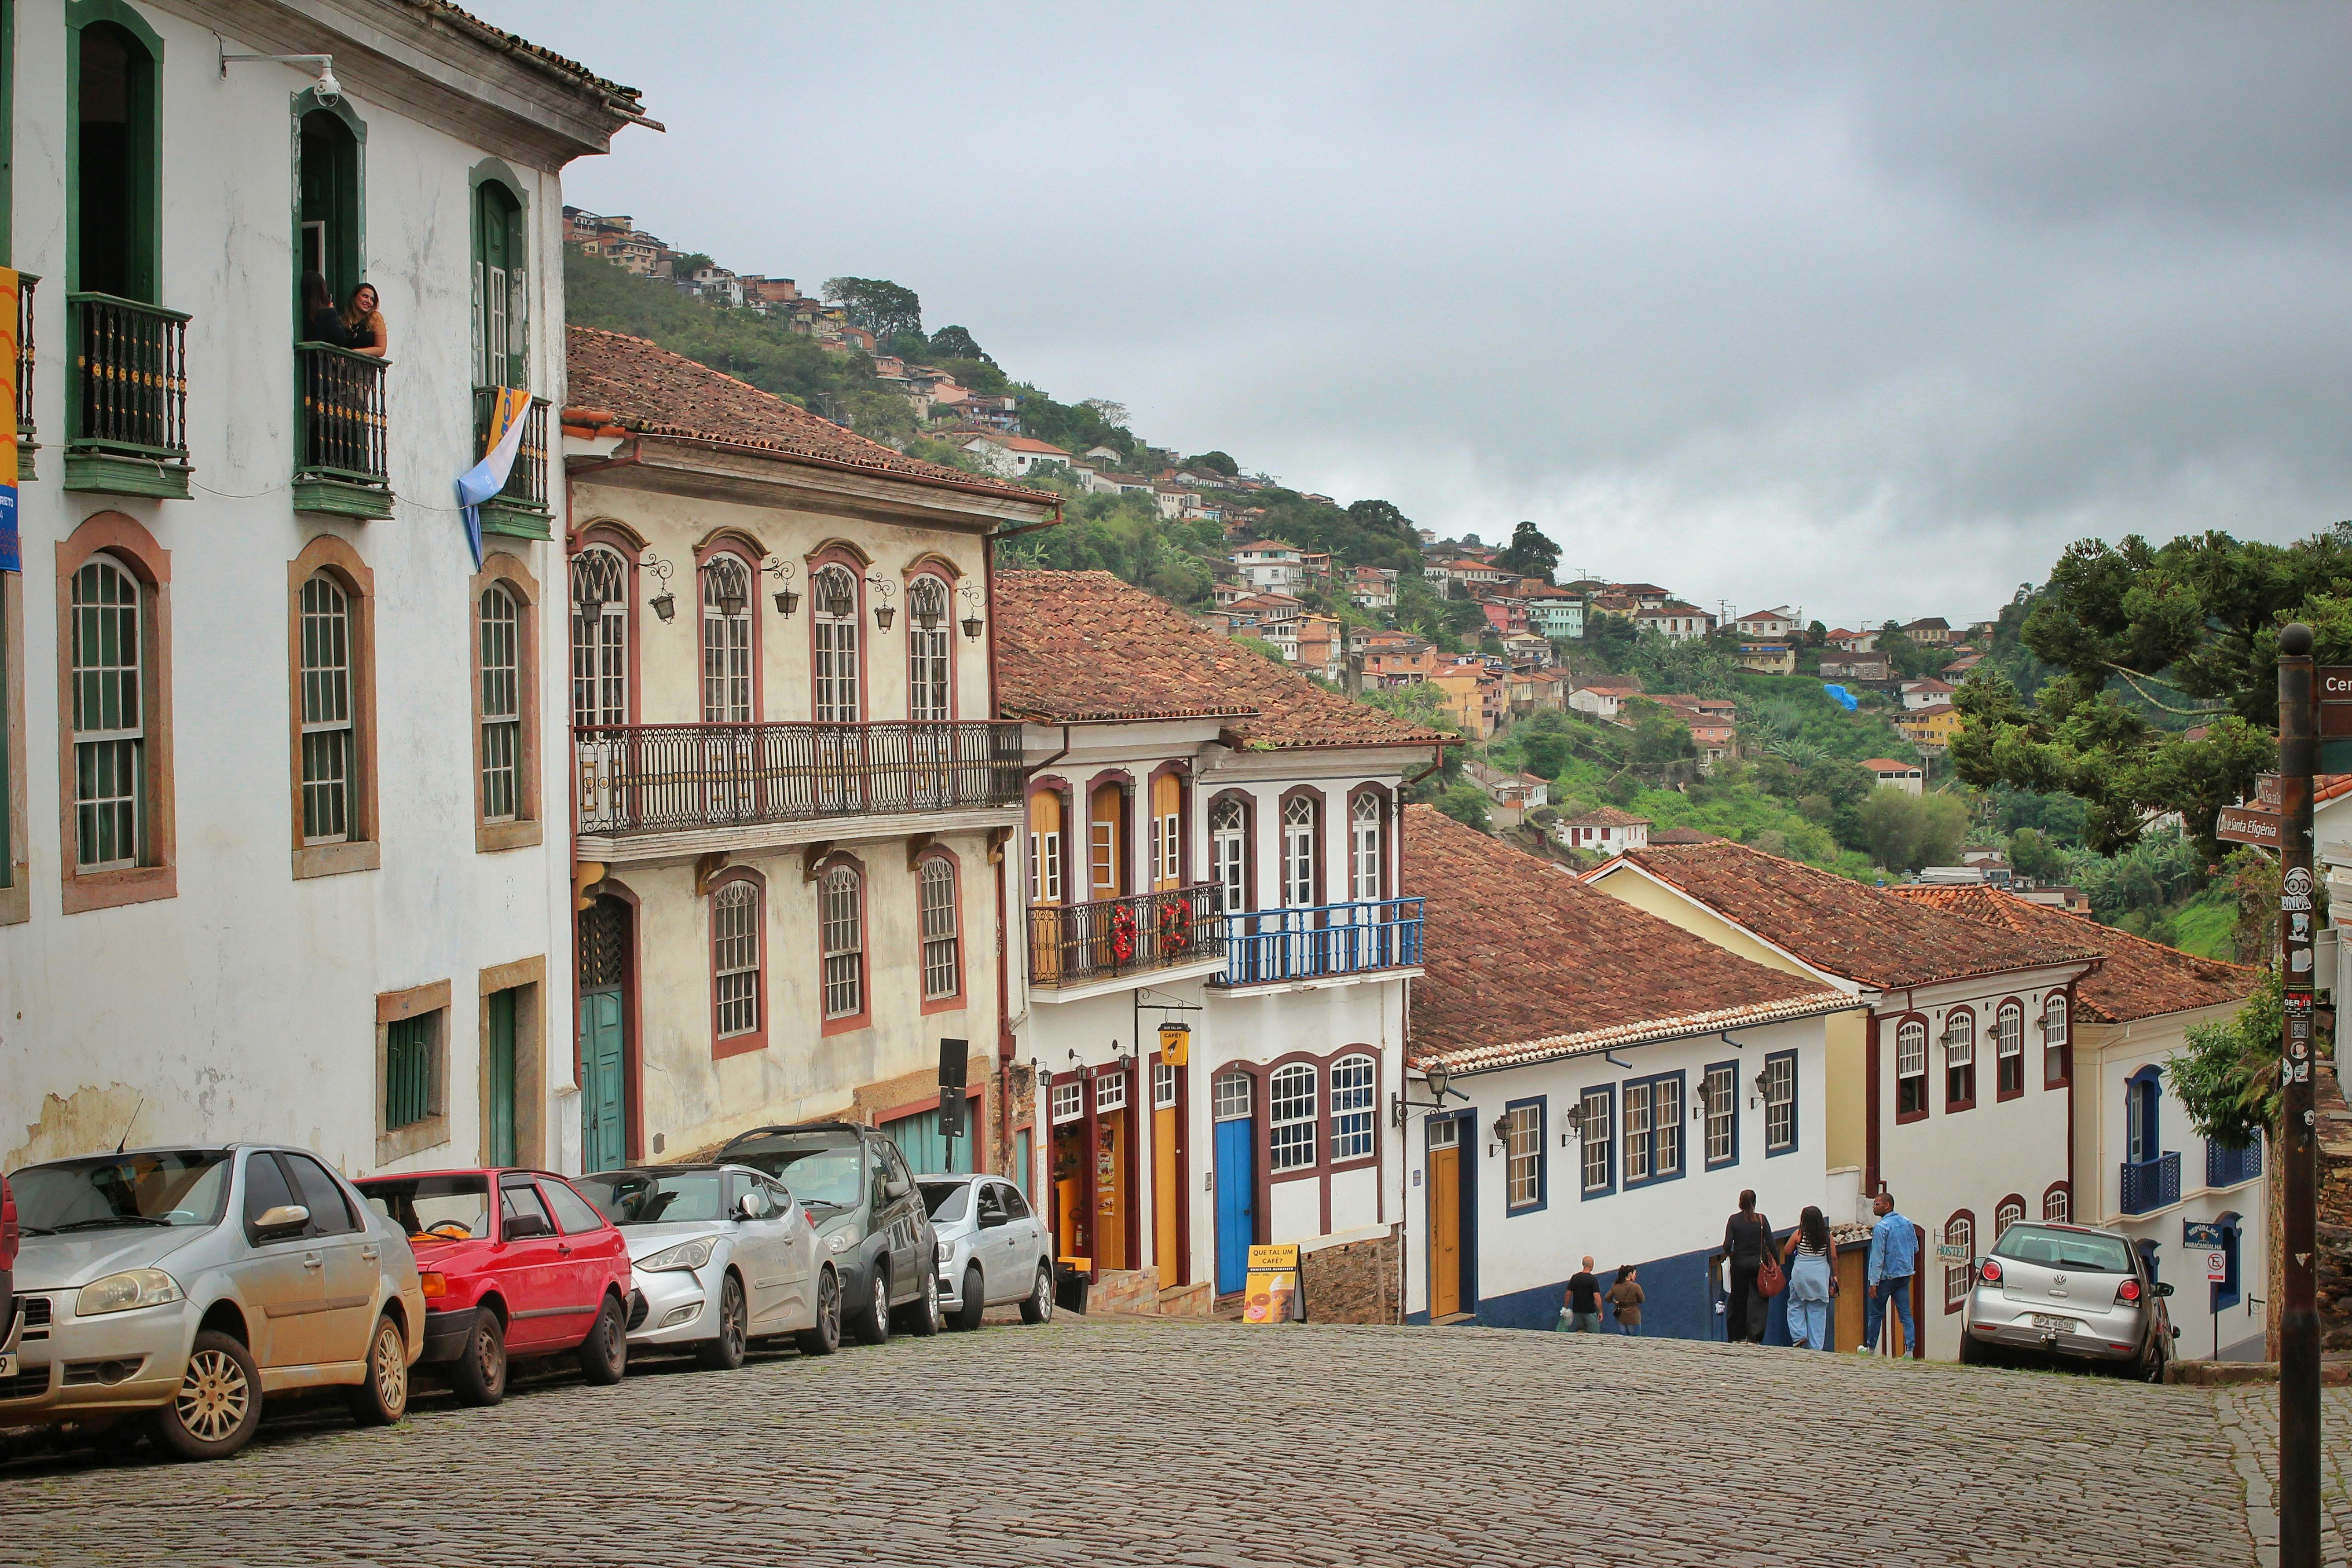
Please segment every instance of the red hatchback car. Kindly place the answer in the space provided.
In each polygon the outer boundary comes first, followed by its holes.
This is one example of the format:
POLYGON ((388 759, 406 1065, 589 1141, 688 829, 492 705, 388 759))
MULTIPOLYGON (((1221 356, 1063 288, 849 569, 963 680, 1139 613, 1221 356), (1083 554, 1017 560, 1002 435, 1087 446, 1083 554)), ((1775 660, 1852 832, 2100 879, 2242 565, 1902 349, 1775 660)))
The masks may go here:
POLYGON ((407 1229, 427 1305, 424 1352, 418 1363, 444 1369, 461 1399, 475 1405, 495 1405, 504 1394, 509 1360, 573 1352, 589 1383, 618 1383, 626 1363, 626 1307, 633 1274, 624 1236, 562 1177, 539 1171, 488 1169, 384 1175, 354 1183, 373 1208, 407 1229))

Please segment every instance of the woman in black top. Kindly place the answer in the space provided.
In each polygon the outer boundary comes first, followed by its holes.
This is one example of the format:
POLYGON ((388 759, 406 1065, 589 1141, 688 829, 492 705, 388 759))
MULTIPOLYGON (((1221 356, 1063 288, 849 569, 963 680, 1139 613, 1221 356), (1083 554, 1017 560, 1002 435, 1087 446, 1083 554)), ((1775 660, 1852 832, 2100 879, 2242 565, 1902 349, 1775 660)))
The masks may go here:
POLYGON ((1768 1320, 1768 1308, 1756 1288, 1757 1278, 1771 1237, 1770 1221, 1756 1212, 1756 1195, 1752 1189, 1741 1191, 1738 1210, 1727 1223, 1723 1251, 1728 1262, 1727 1341, 1760 1343, 1768 1320))
POLYGON ((336 346, 349 346, 351 337, 325 279, 317 271, 303 273, 300 283, 304 323, 304 341, 328 343, 336 346))

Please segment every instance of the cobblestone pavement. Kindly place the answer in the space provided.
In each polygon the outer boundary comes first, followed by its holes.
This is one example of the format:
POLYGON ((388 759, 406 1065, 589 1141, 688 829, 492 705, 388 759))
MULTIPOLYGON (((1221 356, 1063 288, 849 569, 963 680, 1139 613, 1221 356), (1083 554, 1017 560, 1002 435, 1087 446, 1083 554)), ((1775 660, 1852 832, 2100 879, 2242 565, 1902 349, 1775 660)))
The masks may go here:
MULTIPOLYGON (((124 1458, 41 1451, 0 1467, 0 1558, 11 1563, 725 1563, 873 1561, 1004 1564, 1808 1564, 1811 1563, 2249 1564, 2257 1561, 2240 1449, 2265 1416, 2244 1393, 2137 1386, 2086 1377, 1889 1363, 1786 1350, 1462 1329, 1279 1327, 1062 1318, 1045 1329, 1001 1326, 804 1362, 784 1352, 726 1374, 647 1361, 614 1390, 553 1375, 522 1382, 501 1407, 467 1411, 433 1394, 398 1428, 362 1432, 328 1410, 274 1419, 246 1454, 221 1465, 170 1465, 143 1445, 124 1458)), ((2352 1403, 2330 1404, 2331 1432, 2352 1441, 2352 1403)))
MULTIPOLYGON (((2251 1527, 2261 1562, 2267 1566, 2277 1563, 2275 1497, 2277 1476, 2278 1389, 2273 1385, 2243 1385, 2217 1391, 2218 1414, 2225 1435, 2231 1438, 2252 1500, 2251 1527)), ((2352 1388, 2330 1386, 2322 1391, 2322 1548, 2324 1563, 2334 1568, 2352 1566, 2352 1388)))

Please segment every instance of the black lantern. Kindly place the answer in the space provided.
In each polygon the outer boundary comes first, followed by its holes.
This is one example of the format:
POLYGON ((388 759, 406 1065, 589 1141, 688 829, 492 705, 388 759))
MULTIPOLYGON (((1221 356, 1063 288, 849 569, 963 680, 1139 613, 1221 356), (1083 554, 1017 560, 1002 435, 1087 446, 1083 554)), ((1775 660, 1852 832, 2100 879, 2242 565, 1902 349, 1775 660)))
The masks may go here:
POLYGON ((814 580, 815 605, 817 613, 836 619, 847 617, 854 613, 854 593, 847 572, 838 568, 830 568, 817 574, 814 580))
POLYGON ((666 624, 675 619, 676 604, 675 595, 666 588, 652 598, 651 605, 659 619, 666 624))
POLYGON ((919 580, 910 593, 909 614, 914 623, 926 633, 935 630, 945 618, 945 593, 937 579, 926 577, 919 580))
POLYGON ((887 602, 895 589, 889 582, 877 574, 867 578, 866 583, 877 602, 874 611, 877 630, 887 631, 891 627, 897 610, 887 602))
POLYGON ((981 637, 984 625, 981 613, 982 595, 976 585, 968 584, 960 590, 960 595, 966 602, 967 609, 961 622, 962 631, 968 639, 977 641, 981 637))
POLYGON ((769 563, 763 563, 763 569, 780 584, 772 595, 778 615, 788 618, 796 612, 802 595, 791 585, 794 573, 790 563, 772 556, 769 563))
POLYGON ((651 546, 647 546, 640 559, 639 566, 651 572, 657 580, 659 590, 650 600, 651 606, 660 620, 666 623, 675 620, 676 600, 667 584, 674 572, 671 564, 658 556, 651 546))

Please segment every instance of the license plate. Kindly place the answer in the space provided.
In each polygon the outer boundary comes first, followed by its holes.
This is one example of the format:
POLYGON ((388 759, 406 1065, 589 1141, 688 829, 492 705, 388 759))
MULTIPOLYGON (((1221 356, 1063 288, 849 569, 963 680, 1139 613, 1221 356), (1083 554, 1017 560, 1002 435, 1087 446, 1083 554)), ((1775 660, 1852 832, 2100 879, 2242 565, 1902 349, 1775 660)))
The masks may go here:
POLYGON ((0 1378, 6 1378, 16 1376, 19 1370, 17 1358, 15 1354, 0 1353, 0 1378))
POLYGON ((2038 1329, 2048 1332, 2069 1333, 2080 1331, 2082 1325, 2074 1319, 2037 1313, 2032 1315, 2033 1325, 2038 1329))

